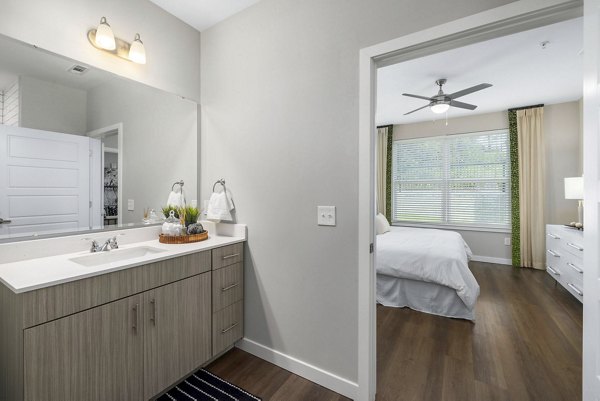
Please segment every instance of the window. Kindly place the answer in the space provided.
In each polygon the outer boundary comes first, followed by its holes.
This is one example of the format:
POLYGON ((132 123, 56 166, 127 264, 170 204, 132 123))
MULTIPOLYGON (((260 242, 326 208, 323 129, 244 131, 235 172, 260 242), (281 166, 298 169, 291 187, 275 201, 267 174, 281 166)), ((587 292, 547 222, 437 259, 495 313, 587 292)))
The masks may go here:
POLYGON ((510 229, 510 158, 508 129, 483 132, 417 139, 395 141, 393 147, 393 203, 392 218, 394 222, 473 227, 496 229, 510 229))

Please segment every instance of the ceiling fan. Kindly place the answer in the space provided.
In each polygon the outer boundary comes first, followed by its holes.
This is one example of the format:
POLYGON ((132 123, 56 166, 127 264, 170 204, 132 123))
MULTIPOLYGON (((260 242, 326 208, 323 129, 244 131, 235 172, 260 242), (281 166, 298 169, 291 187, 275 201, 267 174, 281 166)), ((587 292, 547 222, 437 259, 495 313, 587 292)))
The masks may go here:
POLYGON ((438 94, 431 97, 427 97, 413 94, 403 93, 403 96, 406 96, 430 101, 429 104, 406 113, 403 115, 407 115, 428 107, 435 113, 438 114, 446 112, 450 106, 460 108, 471 110, 473 110, 478 106, 457 101, 455 99, 492 86, 492 84, 484 83, 450 94, 445 94, 442 89, 442 87, 447 81, 447 79, 444 78, 436 80, 435 84, 439 86, 438 94))

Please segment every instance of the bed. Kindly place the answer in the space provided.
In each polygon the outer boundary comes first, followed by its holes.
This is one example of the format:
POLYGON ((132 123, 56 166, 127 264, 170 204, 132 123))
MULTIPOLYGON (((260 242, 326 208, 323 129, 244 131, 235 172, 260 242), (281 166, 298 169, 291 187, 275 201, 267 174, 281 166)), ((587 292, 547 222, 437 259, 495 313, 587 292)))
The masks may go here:
POLYGON ((391 227, 389 232, 377 235, 376 271, 377 275, 377 302, 385 306, 406 307, 419 311, 447 317, 475 320, 475 306, 480 290, 478 283, 468 267, 468 262, 473 254, 461 235, 453 231, 404 227, 391 227))

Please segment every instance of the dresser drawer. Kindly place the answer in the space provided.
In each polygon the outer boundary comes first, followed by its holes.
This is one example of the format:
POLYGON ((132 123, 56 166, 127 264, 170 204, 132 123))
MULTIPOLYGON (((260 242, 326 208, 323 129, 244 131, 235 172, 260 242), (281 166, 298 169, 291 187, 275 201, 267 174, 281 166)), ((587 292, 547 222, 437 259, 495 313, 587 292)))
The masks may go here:
POLYGON ((213 355, 217 355, 231 346, 238 340, 242 338, 243 334, 243 302, 240 301, 223 309, 220 311, 213 314, 213 355))
POLYGON ((229 306, 243 299, 243 263, 238 263, 213 271, 212 280, 213 312, 219 311, 225 307, 229 306))
POLYGON ((226 266, 241 262, 243 261, 243 251, 244 243, 238 243, 236 244, 230 245, 218 248, 212 250, 212 269, 216 270, 226 266))

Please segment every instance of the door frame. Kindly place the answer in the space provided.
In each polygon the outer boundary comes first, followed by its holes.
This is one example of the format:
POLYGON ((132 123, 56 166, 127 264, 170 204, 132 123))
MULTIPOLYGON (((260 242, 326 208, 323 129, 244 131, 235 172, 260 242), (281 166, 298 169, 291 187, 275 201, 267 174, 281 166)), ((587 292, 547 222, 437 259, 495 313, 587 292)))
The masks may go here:
POLYGON ((579 0, 521 0, 512 3, 362 49, 359 56, 359 149, 358 178, 359 184, 358 239, 358 385, 356 401, 374 401, 376 392, 376 315, 374 253, 370 250, 372 244, 376 245, 374 229, 375 201, 376 76, 378 68, 389 65, 494 38, 582 16, 583 12, 583 2, 579 0))
MULTIPOLYGON (((112 135, 116 130, 118 139, 118 186, 117 190, 118 204, 118 215, 117 224, 118 226, 122 225, 123 213, 123 141, 123 123, 119 123, 104 127, 89 132, 85 135, 92 138, 101 139, 109 135, 112 135)), ((102 155, 103 160, 104 155, 102 155)))

